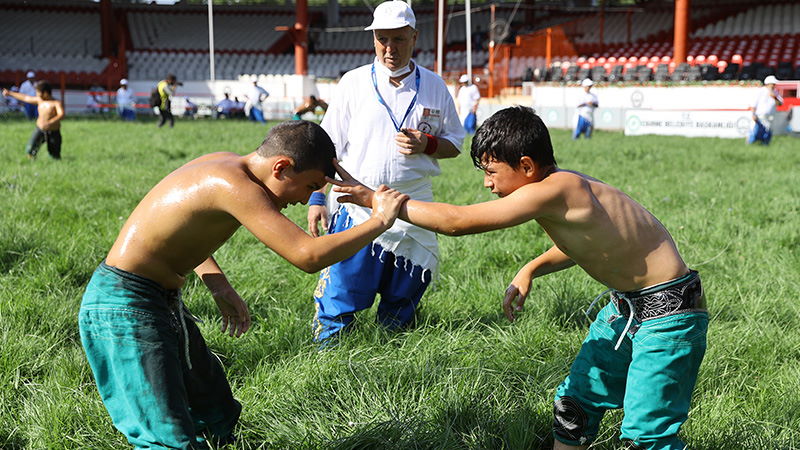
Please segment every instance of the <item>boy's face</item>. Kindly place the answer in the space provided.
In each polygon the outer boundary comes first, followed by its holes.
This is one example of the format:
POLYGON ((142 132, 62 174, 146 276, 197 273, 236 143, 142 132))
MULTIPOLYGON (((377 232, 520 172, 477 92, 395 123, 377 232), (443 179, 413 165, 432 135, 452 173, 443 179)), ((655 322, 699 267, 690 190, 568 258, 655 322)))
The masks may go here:
POLYGON ((296 172, 292 166, 284 171, 285 176, 282 185, 282 189, 278 195, 280 205, 278 206, 282 209, 289 205, 300 203, 305 205, 309 198, 312 192, 322 188, 326 183, 325 175, 321 170, 311 169, 300 172, 296 172))
POLYGON ((484 169, 484 187, 491 189, 492 193, 504 198, 522 186, 531 182, 530 178, 526 174, 524 167, 521 166, 515 169, 505 162, 499 162, 493 159, 485 159, 481 162, 484 169))

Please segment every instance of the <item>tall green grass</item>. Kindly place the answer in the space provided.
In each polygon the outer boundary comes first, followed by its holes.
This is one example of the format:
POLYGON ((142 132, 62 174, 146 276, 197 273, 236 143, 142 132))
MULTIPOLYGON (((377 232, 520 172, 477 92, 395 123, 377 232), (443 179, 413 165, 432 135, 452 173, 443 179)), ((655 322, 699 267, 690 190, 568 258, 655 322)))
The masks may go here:
MULTIPOLYGON (((223 360, 236 396, 244 405, 235 448, 383 448, 512 449, 549 447, 553 390, 567 373, 589 325, 581 311, 603 287, 576 267, 536 281, 524 314, 510 325, 499 310, 503 291, 520 266, 550 246, 545 234, 532 222, 516 228, 460 238, 441 237, 441 277, 425 297, 417 327, 393 334, 376 325, 373 310, 359 314, 355 327, 334 350, 319 352, 310 342, 311 297, 317 278, 295 269, 241 230, 217 254, 217 260, 250 306, 255 324, 243 338, 234 340, 218 332, 219 319, 210 296, 194 277, 185 288, 186 303, 206 321, 202 328, 209 345, 223 360)), ((800 140, 778 136, 770 147, 747 146, 741 141, 668 137, 624 137, 620 133, 598 132, 591 141, 572 142, 567 131, 553 130, 556 157, 562 167, 583 171, 623 189, 657 215, 672 233, 686 261, 702 273, 712 316, 706 353, 683 437, 693 449, 800 449, 800 226, 800 140)), ((26 161, 22 149, 34 124, 10 119, 0 123, 0 406, 0 449, 98 448, 124 448, 126 443, 104 410, 80 346, 76 319, 83 289, 96 265, 103 259, 130 211, 154 184, 173 169, 202 153, 223 150, 244 153, 254 150, 266 134, 266 126, 234 121, 179 121, 173 129, 156 129, 155 124, 66 119, 63 128, 63 161, 51 161, 43 149, 37 161, 26 161)), ((463 204, 491 199, 467 155, 442 162, 443 175, 434 180, 437 200, 463 204)), ((621 448, 617 436, 622 414, 614 411, 606 416, 595 448, 621 448)), ((286 211, 302 227, 306 209, 298 206, 286 211)))

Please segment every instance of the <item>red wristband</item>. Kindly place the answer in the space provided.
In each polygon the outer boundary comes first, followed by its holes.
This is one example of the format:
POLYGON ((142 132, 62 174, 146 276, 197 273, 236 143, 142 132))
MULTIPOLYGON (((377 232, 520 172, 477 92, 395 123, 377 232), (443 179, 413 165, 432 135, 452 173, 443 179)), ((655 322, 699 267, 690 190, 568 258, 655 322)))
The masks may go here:
POLYGON ((434 136, 426 133, 422 133, 427 137, 427 141, 425 149, 423 151, 424 154, 430 155, 434 154, 437 150, 438 146, 438 139, 434 136))

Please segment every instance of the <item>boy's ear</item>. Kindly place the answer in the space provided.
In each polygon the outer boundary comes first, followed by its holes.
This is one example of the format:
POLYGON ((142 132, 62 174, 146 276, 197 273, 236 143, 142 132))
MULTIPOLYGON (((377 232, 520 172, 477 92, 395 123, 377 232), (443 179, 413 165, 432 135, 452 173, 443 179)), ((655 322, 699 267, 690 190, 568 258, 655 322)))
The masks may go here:
POLYGON ((536 170, 536 163, 528 156, 524 156, 520 158, 520 162, 519 167, 523 172, 526 176, 534 177, 536 170))
POLYGON ((282 156, 276 159, 273 163, 272 170, 274 177, 279 179, 286 174, 286 171, 293 168, 293 161, 290 157, 282 156))

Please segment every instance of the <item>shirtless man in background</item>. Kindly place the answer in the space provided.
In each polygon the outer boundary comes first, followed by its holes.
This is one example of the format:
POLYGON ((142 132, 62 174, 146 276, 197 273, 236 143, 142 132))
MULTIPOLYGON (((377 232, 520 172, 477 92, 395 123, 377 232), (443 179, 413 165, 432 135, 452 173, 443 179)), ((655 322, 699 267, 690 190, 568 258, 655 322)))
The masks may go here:
POLYGON ((38 105, 38 117, 36 123, 36 128, 32 134, 25 149, 27 156, 31 159, 35 158, 41 145, 46 141, 48 152, 53 159, 61 159, 61 151, 62 137, 60 131, 61 121, 65 115, 64 108, 60 101, 53 98, 51 85, 45 81, 41 81, 36 84, 36 96, 31 96, 3 89, 2 92, 3 96, 9 96, 23 102, 38 105))

